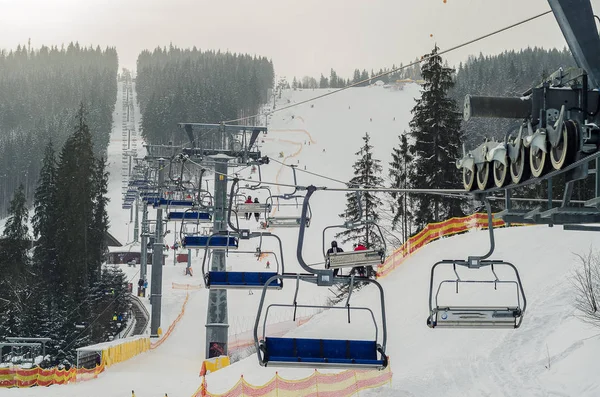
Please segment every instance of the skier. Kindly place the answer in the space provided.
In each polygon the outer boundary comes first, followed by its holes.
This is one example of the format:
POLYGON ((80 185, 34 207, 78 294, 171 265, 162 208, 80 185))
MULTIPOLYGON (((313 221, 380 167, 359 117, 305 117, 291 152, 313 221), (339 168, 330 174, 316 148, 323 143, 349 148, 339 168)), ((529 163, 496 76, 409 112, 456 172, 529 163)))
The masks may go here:
POLYGON ((367 250, 367 248, 361 243, 356 244, 356 243, 352 246, 354 246, 354 251, 358 251, 367 250))
MULTIPOLYGON (((360 267, 356 267, 352 268, 352 272, 355 274, 359 275, 360 277, 364 277, 365 275, 365 267, 363 266, 358 266, 360 267)), ((354 246, 354 251, 360 251, 367 250, 367 248, 361 243, 356 243, 352 246, 354 246)))
POLYGON ((267 261, 266 264, 266 268, 265 266, 266 269, 270 269, 270 261, 267 261))
MULTIPOLYGON (((259 212, 255 212, 254 215, 255 218, 257 222, 259 222, 260 214, 259 212)), ((257 198, 255 198, 254 201, 255 204, 259 204, 259 199, 257 198)))
MULTIPOLYGON (((251 196, 247 196, 247 198, 245 202, 245 204, 252 204, 253 202, 252 198, 251 196)), ((245 216, 246 220, 249 220, 251 215, 251 213, 247 212, 246 211, 245 216)))
MULTIPOLYGON (((344 252, 343 249, 338 247, 337 240, 336 242, 335 240, 331 242, 331 248, 328 249, 327 254, 328 255, 339 252, 344 252)), ((335 268, 337 269, 334 269, 334 276, 338 276, 337 275, 339 271, 339 268, 335 268)))

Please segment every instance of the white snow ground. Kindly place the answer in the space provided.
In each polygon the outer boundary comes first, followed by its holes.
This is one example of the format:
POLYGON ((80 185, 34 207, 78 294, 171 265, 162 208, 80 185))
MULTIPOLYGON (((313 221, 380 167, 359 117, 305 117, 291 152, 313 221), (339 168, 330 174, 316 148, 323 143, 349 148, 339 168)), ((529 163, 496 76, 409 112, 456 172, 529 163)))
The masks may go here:
MULTIPOLYGON (((595 359, 600 350, 597 332, 573 317, 573 296, 569 278, 576 263, 575 253, 585 253, 596 244, 596 233, 564 232, 561 228, 527 227, 497 231, 496 251, 493 257, 511 261, 519 268, 528 300, 528 307, 522 327, 517 330, 431 330, 425 326, 430 270, 434 262, 446 258, 461 258, 486 251, 488 246, 487 232, 474 232, 434 242, 410 258, 382 282, 386 292, 388 331, 388 353, 391 357, 394 375, 392 386, 364 392, 360 395, 419 396, 600 396, 599 381, 595 380, 595 359)), ((412 85, 399 92, 392 92, 380 87, 354 88, 321 100, 277 113, 269 118, 269 132, 262 148, 263 153, 277 159, 283 151, 286 163, 337 179, 348 180, 352 174, 351 168, 365 132, 371 133, 375 155, 386 166, 398 135, 406 128, 419 86, 412 85)), ((169 339, 157 349, 110 368, 96 380, 72 385, 2 391, 17 396, 129 396, 133 389, 137 396, 191 396, 201 382, 198 373, 204 354, 204 330, 207 290, 191 291, 185 315, 169 339)), ((250 383, 261 384, 272 378, 276 370, 286 379, 309 376, 312 370, 261 368, 253 355, 207 377, 209 392, 223 392, 232 387, 241 375, 250 383)), ((313 197, 312 206, 314 217, 308 230, 304 254, 308 263, 322 262, 321 235, 323 227, 340 222, 337 216, 344 208, 344 193, 318 192, 313 197)), ((357 338, 371 337, 373 329, 354 317, 353 327, 343 326, 343 318, 329 310, 291 333, 300 336, 334 337, 341 335, 357 338)), ((183 276, 184 263, 173 266, 169 260, 164 268, 162 325, 165 330, 179 312, 186 291, 170 289, 170 282, 198 284, 202 257, 194 258, 193 265, 196 276, 192 278, 183 276)), ((125 241, 128 212, 121 210, 120 169, 120 121, 117 115, 108 160, 114 159, 116 183, 111 178, 111 233, 125 241)), ((260 296, 259 292, 229 291, 229 323, 241 332, 252 326, 260 296)), ((299 270, 295 256, 297 230, 273 229, 284 241, 286 272, 299 270)), ((292 183, 291 172, 274 162, 262 168, 263 180, 292 183)), ((228 265, 237 270, 264 267, 253 255, 230 255, 228 265)), ((277 107, 319 95, 322 90, 285 91, 277 107)), ((301 291, 299 301, 315 303, 323 302, 328 292, 308 284, 301 291)), ((379 307, 373 289, 367 288, 354 295, 355 305, 379 307)), ((284 289, 268 293, 269 301, 292 302, 293 286, 289 282, 284 289)), ((298 172, 298 183, 334 187, 340 184, 298 172)), ((292 312, 276 314, 274 322, 292 318, 292 312)), ((254 250, 253 240, 243 243, 241 249, 254 250)), ((124 266, 136 281, 135 270, 124 266)), ((286 207, 280 211, 293 212, 295 208, 286 207)), ((262 249, 276 248, 270 244, 262 249)))

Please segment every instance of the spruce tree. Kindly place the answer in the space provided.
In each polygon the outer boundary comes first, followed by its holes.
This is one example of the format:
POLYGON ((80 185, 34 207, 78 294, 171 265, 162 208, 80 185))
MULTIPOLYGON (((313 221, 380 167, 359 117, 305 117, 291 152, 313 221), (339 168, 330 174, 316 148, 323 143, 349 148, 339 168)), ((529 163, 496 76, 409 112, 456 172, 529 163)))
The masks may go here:
POLYGON ((23 321, 27 308, 26 298, 32 293, 27 287, 26 278, 29 273, 26 268, 28 264, 27 252, 29 244, 28 228, 27 224, 28 216, 24 188, 21 183, 15 192, 9 206, 9 215, 0 243, 0 300, 0 335, 16 336, 21 333, 23 321))
MULTIPOLYGON (((359 158, 353 165, 355 175, 349 182, 349 186, 368 188, 378 187, 383 185, 383 180, 381 176, 382 168, 380 164, 380 160, 373 158, 372 151, 373 146, 370 143, 370 137, 367 132, 363 138, 364 144, 356 154, 359 158)), ((354 192, 350 192, 345 195, 347 200, 346 207, 346 211, 339 215, 347 221, 364 221, 368 220, 377 223, 379 216, 377 211, 381 204, 381 200, 374 192, 361 192, 360 196, 354 192), (360 215, 362 207, 362 217, 358 219, 360 215)), ((382 243, 381 238, 377 231, 377 228, 370 224, 365 224, 354 229, 350 229, 337 234, 336 237, 341 237, 343 242, 353 241, 364 245, 368 248, 379 247, 382 243)))
MULTIPOLYGON (((392 153, 392 162, 390 162, 389 175, 391 182, 391 188, 398 189, 408 189, 410 186, 412 170, 411 166, 412 158, 410 151, 406 131, 399 138, 400 142, 398 146, 393 148, 392 153)), ((389 192, 392 199, 391 206, 391 211, 393 215, 392 222, 392 229, 397 230, 400 222, 401 232, 405 242, 410 235, 409 224, 409 220, 412 215, 409 206, 408 193, 389 192)))
POLYGON ((93 200, 95 163, 92 148, 91 135, 85 120, 85 110, 82 103, 77 114, 75 131, 66 141, 61 151, 57 173, 56 208, 59 215, 56 222, 56 232, 58 267, 58 272, 63 288, 74 294, 88 288, 88 266, 92 251, 90 244, 90 229, 93 223, 93 200))
POLYGON ((56 232, 57 222, 56 199, 56 177, 57 167, 54 147, 51 140, 45 148, 43 162, 34 196, 34 214, 32 218, 33 233, 37 241, 34 253, 34 263, 42 279, 47 281, 52 288, 57 285, 57 275, 55 270, 56 264, 56 232))
MULTIPOLYGON (((409 123, 412 139, 411 151, 413 155, 414 183, 415 187, 427 189, 456 188, 462 185, 455 164, 456 159, 460 157, 460 116, 455 101, 447 96, 448 91, 454 84, 452 77, 453 69, 443 66, 442 59, 437 53, 439 48, 436 46, 422 66, 421 73, 424 82, 421 96, 412 111, 414 119, 409 123)), ((420 195, 415 197, 416 204, 415 213, 415 222, 419 227, 423 227, 430 222, 437 222, 450 217, 464 215, 459 200, 438 195, 420 195)))
POLYGON ((3 232, 2 251, 2 261, 4 265, 1 270, 1 274, 21 274, 28 262, 27 252, 29 247, 28 220, 29 214, 26 206, 25 189, 21 183, 15 192, 9 206, 9 216, 3 232))
POLYGON ((93 189, 92 193, 93 201, 93 218, 89 229, 90 243, 90 259, 89 280, 90 284, 94 284, 100 278, 101 266, 106 259, 108 249, 105 236, 108 231, 109 221, 107 211, 108 199, 107 195, 108 191, 108 172, 106 171, 107 165, 105 158, 100 158, 95 162, 95 166, 93 178, 93 189))

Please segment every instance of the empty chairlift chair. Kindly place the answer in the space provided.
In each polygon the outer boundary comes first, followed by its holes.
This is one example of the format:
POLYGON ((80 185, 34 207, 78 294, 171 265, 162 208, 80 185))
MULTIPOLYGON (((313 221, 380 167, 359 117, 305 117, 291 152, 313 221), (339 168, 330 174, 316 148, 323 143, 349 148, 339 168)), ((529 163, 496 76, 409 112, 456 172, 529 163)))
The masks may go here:
POLYGON ((194 200, 174 200, 163 198, 159 198, 154 204, 154 208, 169 209, 188 209, 194 206, 194 200))
POLYGON ((449 260, 436 263, 432 269, 430 288, 430 314, 427 320, 427 325, 432 328, 518 328, 521 324, 526 307, 526 300, 519 275, 517 269, 510 263, 498 260, 480 261, 457 261, 449 260), (488 302, 497 294, 504 292, 501 297, 504 301, 509 295, 513 296, 502 304, 497 303, 492 304, 454 305, 444 303, 440 296, 443 287, 448 285, 451 294, 459 294, 468 285, 481 285, 484 289, 474 294, 478 299, 484 299, 488 302), (445 266, 451 266, 455 276, 451 279, 443 279, 435 290, 434 283, 436 271, 445 266), (468 279, 460 276, 457 268, 467 269, 471 272, 484 272, 488 270, 489 278, 468 279), (497 272, 499 268, 505 268, 514 273, 514 278, 508 280, 499 278, 497 272))
POLYGON ((167 216, 168 221, 182 220, 180 221, 189 220, 201 222, 208 222, 212 221, 212 217, 210 213, 206 212, 202 212, 188 210, 183 212, 177 211, 170 211, 167 216))
MULTIPOLYGON (((275 227, 276 228, 299 228, 302 221, 302 215, 277 215, 268 215, 263 226, 265 228, 275 227)), ((273 198, 280 199, 289 200, 301 198, 304 196, 294 195, 283 195, 281 196, 273 196, 268 198, 267 200, 272 202, 273 198)), ((312 212, 309 204, 305 222, 306 220, 306 227, 309 227, 312 216, 312 212)), ((280 203, 276 205, 279 207, 280 203)))
MULTIPOLYGON (((366 312, 373 321, 375 334, 373 339, 363 340, 312 338, 278 337, 267 335, 267 319, 271 309, 277 307, 286 307, 294 310, 294 321, 297 308, 309 308, 324 309, 325 306, 297 304, 296 300, 300 281, 316 283, 316 275, 295 275, 289 274, 274 276, 274 278, 296 279, 296 292, 293 303, 287 304, 269 304, 266 308, 262 325, 263 329, 262 336, 259 337, 258 331, 265 300, 266 287, 263 290, 254 329, 254 336, 259 364, 265 366, 322 368, 383 369, 388 366, 388 359, 385 353, 385 347, 387 335, 385 317, 385 309, 383 289, 376 281, 368 280, 378 286, 381 302, 382 317, 381 332, 378 326, 375 316, 371 309, 366 307, 353 307, 349 304, 352 293, 352 286, 345 306, 339 306, 329 307, 333 310, 344 310, 348 312, 348 323, 351 319, 351 312, 360 311, 366 312), (383 338, 380 344, 378 337, 383 338)), ((353 286, 355 281, 353 277, 334 277, 334 283, 349 283, 353 286)), ((328 335, 336 335, 332 328, 328 335)), ((365 327, 363 322, 356 327, 365 327)))
POLYGON ((472 256, 464 260, 443 260, 436 263, 432 268, 431 273, 429 297, 429 316, 426 324, 431 328, 517 328, 521 325, 526 308, 526 299, 518 270, 513 264, 502 260, 486 260, 494 251, 493 225, 490 205, 486 199, 485 203, 488 213, 488 226, 491 246, 487 254, 480 257, 472 256), (445 267, 447 273, 440 278, 435 276, 445 267), (464 277, 467 273, 473 277, 464 277), (452 303, 453 299, 461 303, 452 303))
MULTIPOLYGON (((252 233, 248 238, 260 237, 262 243, 262 237, 272 237, 276 238, 279 244, 279 261, 276 257, 276 267, 275 271, 261 272, 235 271, 219 271, 207 270, 211 266, 208 263, 208 254, 205 250, 202 267, 206 289, 256 289, 264 287, 270 289, 281 289, 283 285, 282 280, 273 277, 283 273, 284 267, 283 250, 280 238, 269 233, 252 233)), ((250 253, 255 254, 255 251, 247 251, 243 253, 250 253)))
POLYGON ((226 250, 236 250, 238 247, 238 237, 228 234, 214 234, 209 236, 197 236, 189 235, 184 237, 182 241, 183 247, 190 249, 194 248, 201 249, 226 250))

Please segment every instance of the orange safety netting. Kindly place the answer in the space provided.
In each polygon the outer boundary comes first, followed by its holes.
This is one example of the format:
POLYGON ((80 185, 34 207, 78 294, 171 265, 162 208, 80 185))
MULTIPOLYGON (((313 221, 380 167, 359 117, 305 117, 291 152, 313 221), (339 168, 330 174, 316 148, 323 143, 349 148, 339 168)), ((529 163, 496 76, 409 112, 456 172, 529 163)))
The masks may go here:
MULTIPOLYGON (((384 263, 378 268, 377 275, 378 278, 386 277, 393 270, 403 262, 405 258, 429 243, 439 238, 459 233, 465 232, 472 229, 487 228, 488 224, 487 214, 477 213, 466 217, 456 218, 452 218, 442 222, 429 224, 421 231, 407 241, 391 255, 387 257, 384 263)), ((501 227, 505 226, 504 220, 499 219, 493 219, 493 227, 501 227)))
POLYGON ((80 368, 81 369, 72 368, 68 370, 55 368, 43 369, 38 367, 30 369, 15 368, 0 368, 0 388, 18 387, 22 388, 36 386, 47 386, 55 384, 64 384, 77 381, 81 381, 96 378, 99 373, 103 372, 105 368, 104 363, 92 369, 88 369, 80 368))
POLYGON ((189 294, 186 294, 186 297, 182 306, 182 307, 181 311, 177 317, 169 327, 167 331, 156 343, 152 343, 150 347, 150 349, 154 349, 158 347, 171 335, 177 324, 181 319, 183 316, 185 312, 185 308, 189 299, 189 294))
POLYGON ((349 370, 336 374, 324 374, 316 371, 308 377, 296 380, 285 379, 277 374, 264 385, 260 386, 253 385, 245 381, 243 377, 227 392, 220 394, 209 393, 206 380, 203 378, 202 384, 195 392, 192 397, 294 397, 345 397, 354 395, 362 390, 380 387, 387 383, 391 384, 392 374, 390 365, 385 369, 381 371, 355 370, 349 370))

